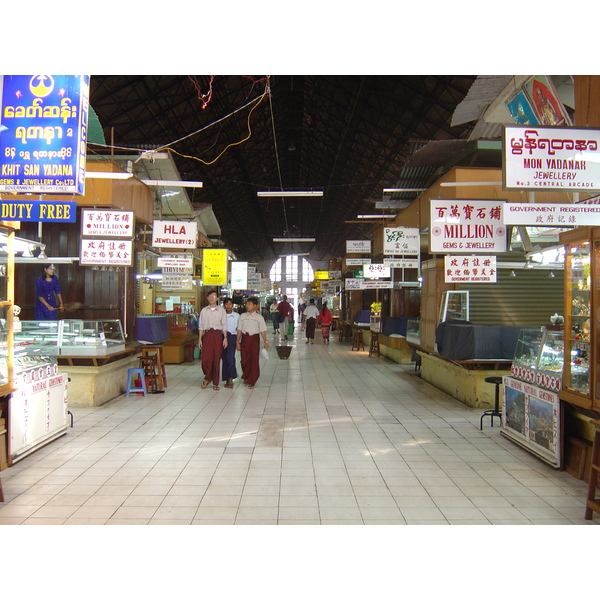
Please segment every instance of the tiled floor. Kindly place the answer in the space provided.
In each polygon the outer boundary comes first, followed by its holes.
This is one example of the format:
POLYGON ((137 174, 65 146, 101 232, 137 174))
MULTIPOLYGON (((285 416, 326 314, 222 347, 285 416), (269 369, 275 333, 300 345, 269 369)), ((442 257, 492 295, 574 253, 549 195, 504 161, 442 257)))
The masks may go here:
POLYGON ((335 333, 329 345, 324 345, 318 332, 315 345, 306 345, 297 332, 290 360, 279 360, 272 346, 256 388, 250 391, 237 381, 234 389, 200 390, 201 372, 198 359, 192 364, 167 366, 168 388, 165 394, 123 397, 97 408, 73 408, 75 426, 64 436, 0 473, 7 501, 0 506, 0 524, 354 524, 359 525, 450 524, 600 524, 598 515, 590 522, 583 519, 587 483, 550 467, 500 435, 498 427, 479 429, 480 410, 467 407, 421 379, 411 365, 400 366, 382 357, 368 357, 368 351, 352 352, 350 343, 339 343, 335 333))

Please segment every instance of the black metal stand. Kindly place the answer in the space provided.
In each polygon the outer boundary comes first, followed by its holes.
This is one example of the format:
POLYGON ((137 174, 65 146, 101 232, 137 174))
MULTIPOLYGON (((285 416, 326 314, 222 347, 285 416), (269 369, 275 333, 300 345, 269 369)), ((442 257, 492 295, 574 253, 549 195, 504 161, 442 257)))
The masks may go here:
POLYGON ((482 430, 482 426, 484 417, 490 416, 490 423, 493 428, 493 418, 498 416, 501 420, 502 414, 500 410, 499 399, 499 391, 502 384, 502 377, 494 376, 489 377, 485 377, 484 381, 490 383, 495 384, 495 397, 494 408, 484 411, 481 417, 480 422, 480 430, 482 430))

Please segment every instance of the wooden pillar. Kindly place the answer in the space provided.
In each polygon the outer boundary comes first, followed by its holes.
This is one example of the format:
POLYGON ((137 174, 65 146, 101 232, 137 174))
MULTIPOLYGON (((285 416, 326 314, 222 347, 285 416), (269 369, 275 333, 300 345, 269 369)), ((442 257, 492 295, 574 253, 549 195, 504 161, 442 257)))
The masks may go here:
POLYGON ((574 75, 574 82, 575 108, 575 127, 600 127, 600 76, 596 75, 574 75))

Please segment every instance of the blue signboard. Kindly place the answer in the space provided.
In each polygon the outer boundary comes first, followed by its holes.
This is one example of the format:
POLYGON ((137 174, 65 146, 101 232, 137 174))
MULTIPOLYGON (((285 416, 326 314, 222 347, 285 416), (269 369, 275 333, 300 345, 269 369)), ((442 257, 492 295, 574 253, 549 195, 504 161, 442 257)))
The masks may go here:
POLYGON ((0 192, 59 194, 69 193, 83 195, 85 178, 87 129, 89 100, 89 75, 5 75, 0 77, 0 192))
POLYGON ((50 201, 30 200, 24 201, 0 200, 0 220, 10 221, 12 220, 24 222, 76 222, 76 201, 50 201))

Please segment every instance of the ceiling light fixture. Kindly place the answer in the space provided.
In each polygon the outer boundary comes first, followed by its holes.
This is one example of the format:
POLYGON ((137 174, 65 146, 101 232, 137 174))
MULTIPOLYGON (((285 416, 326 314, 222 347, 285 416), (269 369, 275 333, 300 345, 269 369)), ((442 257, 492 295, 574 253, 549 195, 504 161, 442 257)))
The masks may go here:
POLYGON ((114 180, 123 179, 128 179, 133 177, 133 174, 128 172, 107 172, 103 171, 93 172, 85 171, 85 178, 96 179, 116 179, 114 180))
POLYGON ((395 218, 396 215, 382 215, 373 214, 369 215, 357 215, 357 218, 362 219, 386 219, 395 218))
POLYGON ((481 181, 479 182, 444 182, 440 183, 440 187, 452 187, 473 186, 493 186, 502 185, 502 181, 481 181))
POLYGON ((179 187, 202 188, 203 186, 203 182, 197 181, 166 180, 165 180, 140 180, 145 184, 149 186, 179 187))
POLYGON ((289 237, 291 238, 273 238, 273 242, 284 242, 282 243, 291 242, 314 242, 317 240, 314 238, 293 238, 289 237))
POLYGON ((258 197, 322 197, 324 193, 321 191, 266 191, 262 192, 260 191, 256 193, 258 197))
POLYGON ((422 192, 427 190, 429 188, 384 188, 382 193, 389 193, 410 192, 422 192))

